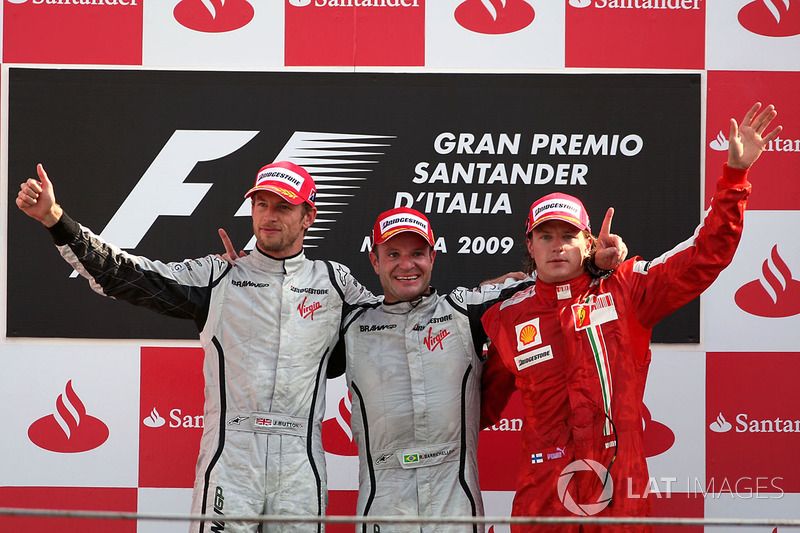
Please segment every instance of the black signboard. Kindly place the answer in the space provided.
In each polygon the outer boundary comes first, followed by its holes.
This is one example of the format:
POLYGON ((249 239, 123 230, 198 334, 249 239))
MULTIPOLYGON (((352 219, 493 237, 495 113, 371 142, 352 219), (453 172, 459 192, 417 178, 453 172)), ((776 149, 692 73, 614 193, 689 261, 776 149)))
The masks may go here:
MULTIPOLYGON (((288 158, 310 169, 320 187, 318 220, 307 239, 309 257, 343 261, 373 292, 381 289, 366 257, 366 238, 379 211, 405 204, 428 213, 439 241, 433 284, 442 290, 475 283, 522 267, 524 219, 532 199, 560 190, 583 198, 597 232, 608 205, 617 208, 613 231, 622 235, 633 253, 652 259, 691 235, 700 218, 700 75, 691 74, 456 74, 189 72, 125 70, 59 70, 11 68, 9 78, 8 336, 36 337, 143 338, 196 338, 194 325, 95 295, 57 254, 45 230, 14 208, 17 183, 34 174, 36 162, 42 162, 53 180, 58 201, 77 220, 131 253, 171 261, 222 251, 216 229, 223 226, 243 247, 253 235, 243 196, 262 164, 288 158)), ((655 342, 698 342, 699 305, 695 302, 658 326, 655 342)))

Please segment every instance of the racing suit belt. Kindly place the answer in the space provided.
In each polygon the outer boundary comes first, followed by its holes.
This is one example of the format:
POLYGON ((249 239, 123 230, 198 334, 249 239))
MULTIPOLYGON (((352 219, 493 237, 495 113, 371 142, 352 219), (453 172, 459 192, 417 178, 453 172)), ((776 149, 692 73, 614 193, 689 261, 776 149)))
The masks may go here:
POLYGON ((394 449, 380 450, 373 455, 375 469, 389 469, 400 468, 405 469, 420 468, 458 460, 459 456, 460 444, 456 441, 446 443, 412 447, 398 450, 394 449))
POLYGON ((282 434, 303 437, 307 437, 307 422, 305 419, 293 416, 276 413, 264 412, 250 412, 246 413, 230 412, 227 414, 226 429, 232 431, 236 431, 256 433, 282 434))

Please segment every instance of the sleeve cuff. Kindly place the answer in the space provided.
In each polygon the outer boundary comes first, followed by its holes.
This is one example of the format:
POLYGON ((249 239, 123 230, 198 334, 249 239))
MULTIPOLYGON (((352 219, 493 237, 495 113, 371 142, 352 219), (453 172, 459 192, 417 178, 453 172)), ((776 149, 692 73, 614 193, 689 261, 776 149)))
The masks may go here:
POLYGON ((717 190, 720 190, 732 188, 745 188, 751 185, 748 179, 748 169, 739 169, 730 167, 726 164, 723 164, 722 176, 720 178, 717 183, 717 190))
POLYGON ((57 246, 63 246, 74 240, 80 233, 80 225, 70 217, 66 212, 62 212, 62 215, 58 222, 48 229, 53 240, 57 246))

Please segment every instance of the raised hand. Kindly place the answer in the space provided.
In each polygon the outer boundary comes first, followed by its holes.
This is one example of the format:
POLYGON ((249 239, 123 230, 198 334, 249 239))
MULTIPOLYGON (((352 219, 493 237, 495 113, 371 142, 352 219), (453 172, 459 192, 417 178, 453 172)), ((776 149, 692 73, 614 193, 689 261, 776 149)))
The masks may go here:
POLYGON ((37 172, 39 179, 29 178, 21 184, 16 200, 17 207, 28 216, 37 220, 48 227, 53 226, 61 217, 62 209, 56 202, 54 188, 42 164, 37 164, 37 172))
POLYGON ((628 251, 627 247, 622 239, 617 235, 611 233, 611 225, 614 213, 614 208, 609 208, 606 214, 599 234, 597 238, 594 262, 597 267, 604 270, 615 270, 626 259, 628 251))
POLYGON ((247 255, 242 249, 237 253, 233 244, 227 233, 223 228, 219 228, 218 233, 223 243, 226 253, 218 256, 233 266, 238 258, 244 257, 247 255))
POLYGON ((728 159, 728 166, 734 168, 747 169, 756 161, 770 141, 776 138, 783 126, 778 126, 766 135, 764 133, 772 120, 776 117, 777 113, 773 105, 769 105, 759 113, 762 104, 758 101, 747 112, 740 125, 731 117, 730 124, 728 159))

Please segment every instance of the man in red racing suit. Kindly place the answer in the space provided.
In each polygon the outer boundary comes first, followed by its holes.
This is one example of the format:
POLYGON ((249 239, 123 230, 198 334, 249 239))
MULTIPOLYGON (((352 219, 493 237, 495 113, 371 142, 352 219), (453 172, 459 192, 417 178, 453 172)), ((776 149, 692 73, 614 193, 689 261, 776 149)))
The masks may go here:
MULTIPOLYGON (((661 319, 701 294, 732 260, 742 233, 744 208, 751 189, 746 171, 781 128, 761 137, 776 111, 770 106, 757 116, 758 104, 749 111, 739 129, 732 120, 729 157, 710 207, 694 236, 651 262, 632 257, 609 275, 597 279, 581 268, 587 251, 571 243, 590 238, 588 215, 579 199, 558 193, 539 199, 531 206, 526 233, 528 248, 536 264, 536 284, 485 312, 482 321, 492 343, 484 379, 484 423, 498 414, 514 386, 521 391, 524 414, 522 463, 512 514, 516 516, 648 516, 649 510, 645 494, 649 477, 642 440, 642 400, 651 353, 649 347, 652 329, 661 319), (547 255, 536 255, 534 241, 542 235, 549 240, 547 255), (574 249, 578 271, 568 271, 570 249, 574 249), (564 231, 564 236, 552 233, 553 228, 564 231)), ((523 526, 524 531, 590 531, 598 528, 582 526, 523 526)), ((650 527, 609 526, 602 531, 651 531, 650 527)))

